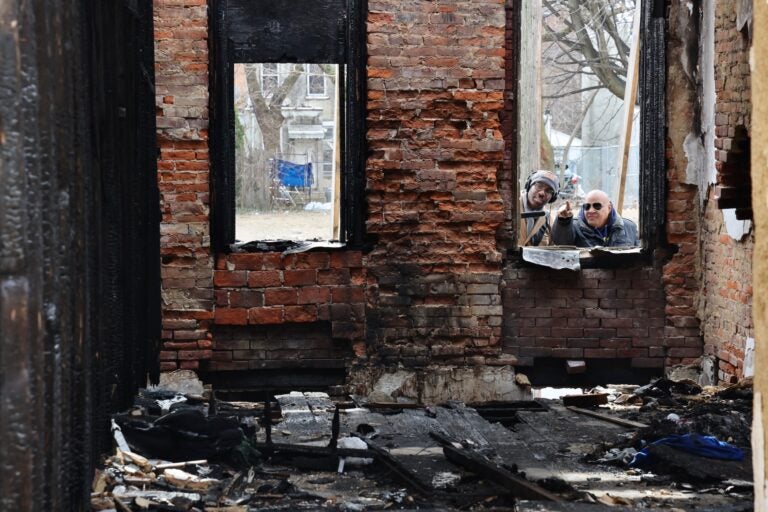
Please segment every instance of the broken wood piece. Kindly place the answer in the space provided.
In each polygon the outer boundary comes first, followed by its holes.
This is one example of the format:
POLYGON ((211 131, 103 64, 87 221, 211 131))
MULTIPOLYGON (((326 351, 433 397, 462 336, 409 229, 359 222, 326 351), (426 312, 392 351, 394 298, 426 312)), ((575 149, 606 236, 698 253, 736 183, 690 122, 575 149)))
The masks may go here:
POLYGON ((111 428, 115 442, 120 451, 125 452, 131 452, 130 448, 122 432, 121 428, 117 424, 113 418, 111 421, 111 428))
POLYGON ((163 474, 167 482, 174 486, 182 489, 207 491, 210 487, 218 482, 218 480, 211 478, 206 478, 200 477, 176 468, 172 468, 164 470, 163 474))
POLYGON ((507 489, 517 498, 526 499, 545 500, 557 502, 563 501, 560 497, 544 489, 539 486, 520 477, 479 455, 462 448, 456 448, 447 444, 443 449, 444 454, 448 460, 498 484, 507 489))
POLYGON ((207 459, 199 459, 201 460, 196 460, 180 462, 170 462, 166 463, 158 464, 153 467, 158 470, 162 470, 172 468, 180 468, 191 465, 199 465, 208 464, 207 459))
POLYGON ((649 427, 646 424, 616 417, 577 407, 567 406, 566 408, 571 411, 589 416, 609 422, 629 428, 635 428, 639 429, 649 427))
POLYGON ((608 393, 589 393, 591 394, 567 395, 561 397, 562 402, 565 406, 584 407, 595 407, 608 403, 608 393))
POLYGON ((129 459, 139 467, 140 467, 143 472, 150 472, 152 469, 152 465, 147 458, 133 452, 121 450, 124 456, 129 459))
POLYGON ((141 486, 148 485, 152 484, 156 479, 144 476, 124 476, 123 481, 127 484, 137 486, 141 486))
POLYGON ((158 500, 170 503, 173 498, 184 498, 196 502, 201 501, 201 494, 197 493, 178 492, 148 489, 150 490, 130 490, 123 486, 119 486, 112 490, 113 497, 121 499, 131 499, 139 497, 145 498, 154 501, 158 500))
POLYGON ((115 509, 120 512, 132 512, 132 509, 118 498, 114 497, 114 501, 115 509))

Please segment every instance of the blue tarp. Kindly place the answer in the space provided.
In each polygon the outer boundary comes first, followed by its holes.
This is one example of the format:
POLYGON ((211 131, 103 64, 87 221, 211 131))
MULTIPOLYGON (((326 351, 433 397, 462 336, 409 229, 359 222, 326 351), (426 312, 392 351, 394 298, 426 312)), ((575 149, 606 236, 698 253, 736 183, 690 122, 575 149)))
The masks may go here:
MULTIPOLYGON (((742 460, 745 454, 738 448, 725 442, 719 440, 712 436, 703 436, 696 434, 687 434, 683 435, 675 435, 660 439, 650 445, 667 445, 676 449, 698 456, 724 460, 742 460)), ((655 463, 647 448, 645 448, 636 454, 634 458, 629 465, 632 467, 643 467, 655 463)))
POLYGON ((298 164, 282 160, 276 160, 277 170, 277 175, 281 184, 288 187, 296 187, 307 188, 313 184, 312 163, 302 164, 298 164))

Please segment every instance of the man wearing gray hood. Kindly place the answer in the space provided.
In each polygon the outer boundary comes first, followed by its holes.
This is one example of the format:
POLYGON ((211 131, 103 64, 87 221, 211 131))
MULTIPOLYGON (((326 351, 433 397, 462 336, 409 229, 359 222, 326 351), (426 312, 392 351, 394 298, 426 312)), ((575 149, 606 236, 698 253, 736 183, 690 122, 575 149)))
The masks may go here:
POLYGON ((549 241, 551 228, 548 214, 544 210, 545 205, 556 201, 559 190, 559 181, 557 176, 552 172, 545 170, 536 170, 526 181, 520 196, 520 208, 521 218, 518 236, 518 246, 533 245, 531 246, 549 245, 549 241), (537 217, 536 212, 542 212, 537 217))

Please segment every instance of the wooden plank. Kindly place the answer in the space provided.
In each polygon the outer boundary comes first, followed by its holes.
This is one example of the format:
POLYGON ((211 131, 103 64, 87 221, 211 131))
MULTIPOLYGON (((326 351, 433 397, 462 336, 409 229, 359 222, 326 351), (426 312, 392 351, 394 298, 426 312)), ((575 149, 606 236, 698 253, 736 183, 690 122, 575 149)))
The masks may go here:
POLYGON ((567 395, 560 397, 565 406, 584 407, 595 407, 609 403, 608 402, 608 393, 589 393, 591 394, 567 395))
POLYGON ((642 8, 641 0, 637 0, 633 19, 632 32, 632 41, 628 66, 624 100, 624 118, 619 147, 619 157, 618 168, 620 179, 618 194, 616 198, 617 212, 622 213, 626 183, 627 165, 629 153, 634 115, 634 109, 637 97, 640 51, 640 24, 642 8))
POLYGON ((629 428, 647 428, 649 425, 620 418, 577 407, 568 406, 567 409, 573 412, 589 416, 629 428))
POLYGON ((548 491, 533 483, 523 479, 483 457, 467 450, 450 445, 445 445, 443 449, 444 454, 448 460, 490 480, 509 490, 516 497, 524 499, 546 500, 557 502, 563 501, 560 497, 548 491))

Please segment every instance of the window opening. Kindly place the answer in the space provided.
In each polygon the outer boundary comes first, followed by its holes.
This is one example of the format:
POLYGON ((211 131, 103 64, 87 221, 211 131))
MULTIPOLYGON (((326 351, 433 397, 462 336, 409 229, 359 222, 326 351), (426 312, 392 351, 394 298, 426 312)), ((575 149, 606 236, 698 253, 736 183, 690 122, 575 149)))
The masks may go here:
MULTIPOLYGON (((567 0, 541 0, 522 3, 519 78, 520 105, 534 105, 519 109, 518 166, 520 233, 532 229, 531 209, 543 210, 550 226, 557 222, 558 210, 569 206, 574 219, 590 222, 583 214, 582 208, 589 190, 601 190, 607 194, 616 212, 636 225, 640 220, 640 108, 630 93, 632 83, 636 84, 640 66, 633 62, 640 50, 640 6, 633 0, 596 0, 588 2, 574 2, 567 0), (530 208, 527 192, 531 191, 529 177, 537 170, 548 170, 556 175, 559 192, 553 201, 542 208, 530 208), (620 201, 622 174, 626 180, 620 201)), ((529 243, 523 244, 519 235, 517 245, 547 245, 552 238, 531 237, 529 243)))
POLYGON ((242 241, 265 240, 339 240, 338 214, 340 206, 340 167, 337 153, 341 142, 333 135, 338 133, 338 88, 325 88, 325 82, 338 83, 338 64, 236 63, 234 67, 234 101, 236 126, 235 163, 236 193, 235 238, 242 241), (319 89, 311 90, 318 77, 322 80, 322 95, 318 94, 319 89))

